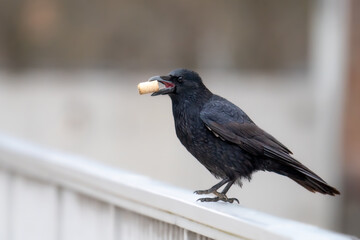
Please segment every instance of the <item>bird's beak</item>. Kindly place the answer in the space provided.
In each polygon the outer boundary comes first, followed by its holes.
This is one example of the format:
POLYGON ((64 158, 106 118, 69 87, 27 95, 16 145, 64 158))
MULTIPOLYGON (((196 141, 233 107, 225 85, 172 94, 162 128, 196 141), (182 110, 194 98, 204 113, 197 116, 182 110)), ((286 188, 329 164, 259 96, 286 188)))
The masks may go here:
POLYGON ((171 93, 175 91, 175 85, 171 80, 170 82, 171 77, 169 76, 153 76, 155 77, 151 77, 148 81, 154 81, 156 80, 164 85, 165 87, 160 89, 159 91, 153 93, 151 96, 163 95, 171 93))

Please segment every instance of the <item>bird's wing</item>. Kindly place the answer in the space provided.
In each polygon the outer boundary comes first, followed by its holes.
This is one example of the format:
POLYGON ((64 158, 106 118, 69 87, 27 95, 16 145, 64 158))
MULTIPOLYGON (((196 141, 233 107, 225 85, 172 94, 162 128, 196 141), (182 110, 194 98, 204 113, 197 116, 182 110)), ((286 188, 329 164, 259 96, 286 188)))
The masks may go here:
POLYGON ((219 97, 205 105, 200 113, 200 117, 209 130, 226 141, 236 144, 245 151, 253 155, 273 160, 276 164, 268 167, 267 171, 273 171, 288 176, 304 187, 311 191, 316 191, 332 195, 339 194, 339 191, 330 186, 322 179, 308 168, 295 159, 291 156, 292 152, 272 136, 261 129, 239 108, 235 105, 224 99, 219 97))
POLYGON ((265 157, 275 160, 279 163, 295 168, 298 171, 308 176, 323 182, 323 180, 310 170, 291 156, 292 152, 272 136, 264 131, 251 121, 241 109, 234 105, 230 104, 227 102, 208 103, 200 113, 200 117, 209 130, 213 132, 215 135, 220 137, 225 140, 236 144, 244 150, 253 155, 265 157))
POLYGON ((274 151, 286 154, 291 154, 291 151, 272 136, 261 129, 255 124, 249 118, 241 109, 224 99, 217 101, 213 101, 205 105, 200 114, 200 117, 206 126, 215 134, 228 141, 236 144, 246 151, 254 155, 264 155, 267 148, 274 150, 274 151))

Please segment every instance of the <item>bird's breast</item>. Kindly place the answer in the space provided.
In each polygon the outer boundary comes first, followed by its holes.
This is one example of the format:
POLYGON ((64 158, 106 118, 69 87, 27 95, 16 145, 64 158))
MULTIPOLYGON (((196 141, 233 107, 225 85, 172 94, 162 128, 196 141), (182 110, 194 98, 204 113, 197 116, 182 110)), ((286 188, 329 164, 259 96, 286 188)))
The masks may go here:
POLYGON ((192 155, 212 173, 216 176, 221 177, 227 176, 232 177, 239 175, 244 176, 248 176, 253 171, 250 156, 243 153, 239 146, 223 140, 208 129, 200 117, 200 112, 196 113, 196 112, 189 114, 189 111, 179 111, 174 113, 176 133, 180 141, 192 155))

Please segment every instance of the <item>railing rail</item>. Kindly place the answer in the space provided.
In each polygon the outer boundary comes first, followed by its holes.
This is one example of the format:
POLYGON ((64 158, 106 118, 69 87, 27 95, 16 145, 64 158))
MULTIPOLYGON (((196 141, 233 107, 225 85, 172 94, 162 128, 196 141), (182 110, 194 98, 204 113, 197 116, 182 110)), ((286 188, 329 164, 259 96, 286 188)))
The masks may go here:
POLYGON ((193 195, 190 191, 173 187, 148 178, 109 167, 85 158, 43 148, 5 136, 0 136, 0 197, 0 212, 5 213, 0 215, 0 239, 16 240, 21 239, 44 239, 48 240, 77 239, 190 239, 342 239, 351 239, 351 237, 312 226, 276 217, 249 209, 237 204, 213 203, 204 203, 196 202, 197 196, 193 195))

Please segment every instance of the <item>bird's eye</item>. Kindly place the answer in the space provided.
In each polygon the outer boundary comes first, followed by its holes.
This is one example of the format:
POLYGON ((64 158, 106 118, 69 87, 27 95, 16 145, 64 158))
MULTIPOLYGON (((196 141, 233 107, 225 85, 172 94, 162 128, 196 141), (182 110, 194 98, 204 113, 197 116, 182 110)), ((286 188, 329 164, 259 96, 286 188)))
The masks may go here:
POLYGON ((183 78, 181 76, 177 78, 177 80, 179 83, 183 82, 183 78))

